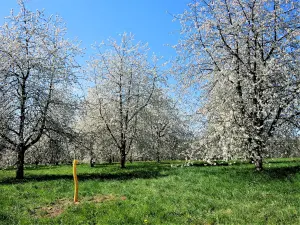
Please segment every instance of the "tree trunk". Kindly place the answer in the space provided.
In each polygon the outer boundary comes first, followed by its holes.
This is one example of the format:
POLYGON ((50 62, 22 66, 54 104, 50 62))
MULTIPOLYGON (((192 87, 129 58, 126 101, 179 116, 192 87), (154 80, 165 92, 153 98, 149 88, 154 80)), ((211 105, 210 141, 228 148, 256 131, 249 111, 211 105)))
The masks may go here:
POLYGON ((110 154, 109 160, 109 164, 112 164, 113 162, 113 158, 110 154))
POLYGON ((120 164, 121 168, 125 168, 126 158, 126 154, 125 149, 122 149, 121 152, 121 157, 120 164))
POLYGON ((92 157, 90 159, 90 167, 94 167, 95 162, 94 161, 92 157))
POLYGON ((133 163, 133 157, 132 152, 129 159, 130 163, 133 163))
POLYGON ((262 171, 263 167, 263 162, 261 154, 262 150, 261 152, 262 147, 259 145, 260 146, 256 146, 253 150, 252 152, 253 152, 252 158, 253 158, 254 163, 256 171, 262 171))
POLYGON ((256 171, 262 171, 263 167, 262 157, 260 155, 259 157, 255 159, 255 165, 256 171))
POLYGON ((160 138, 162 137, 161 134, 158 134, 158 135, 157 139, 158 137, 157 144, 157 152, 156 150, 157 163, 160 163, 161 159, 160 154, 160 145, 161 147, 160 142, 160 138))
POLYGON ((90 167, 94 167, 95 162, 94 159, 93 147, 93 143, 91 141, 90 146, 90 167))
POLYGON ((156 154, 157 162, 158 163, 160 163, 160 153, 158 149, 157 150, 156 154))
POLYGON ((25 151, 24 150, 21 146, 17 148, 18 152, 17 150, 17 166, 16 175, 16 179, 23 179, 24 177, 24 155, 25 151))

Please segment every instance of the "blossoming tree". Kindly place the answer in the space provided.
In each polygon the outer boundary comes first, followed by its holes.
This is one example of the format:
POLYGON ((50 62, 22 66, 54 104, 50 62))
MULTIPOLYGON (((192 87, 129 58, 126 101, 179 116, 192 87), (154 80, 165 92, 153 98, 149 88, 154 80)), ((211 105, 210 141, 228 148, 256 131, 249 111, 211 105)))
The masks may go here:
POLYGON ((257 170, 262 170, 262 159, 264 154, 271 150, 268 146, 269 141, 274 135, 278 129, 287 124, 299 128, 299 117, 300 113, 299 106, 300 93, 299 54, 299 36, 300 22, 299 1, 289 0, 194 0, 183 14, 176 16, 182 26, 180 42, 175 46, 179 55, 178 62, 174 67, 179 74, 183 77, 182 81, 194 82, 201 86, 201 92, 203 100, 199 113, 203 114, 204 121, 207 125, 207 140, 215 144, 218 153, 224 156, 241 154, 253 160, 257 170))
POLYGON ((1 139, 13 147, 17 154, 17 164, 16 178, 21 179, 24 177, 24 154, 29 148, 39 141, 43 135, 48 124, 53 126, 53 122, 61 121, 57 107, 63 110, 63 99, 64 93, 68 92, 69 88, 76 80, 74 68, 79 67, 75 61, 75 57, 80 51, 78 47, 64 38, 66 31, 63 25, 61 18, 57 16, 46 17, 41 11, 32 12, 26 8, 24 2, 19 0, 20 11, 16 16, 12 11, 6 22, 0 29, 0 91, 1 97, 0 133, 1 139))

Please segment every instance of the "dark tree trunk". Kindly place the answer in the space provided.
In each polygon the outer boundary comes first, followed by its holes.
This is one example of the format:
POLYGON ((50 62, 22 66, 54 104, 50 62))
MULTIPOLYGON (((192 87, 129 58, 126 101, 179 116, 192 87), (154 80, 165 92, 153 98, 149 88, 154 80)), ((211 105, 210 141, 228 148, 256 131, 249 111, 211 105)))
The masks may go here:
POLYGON ((16 175, 16 179, 23 179, 24 177, 24 155, 25 151, 20 145, 17 150, 18 150, 17 153, 17 166, 16 175))
POLYGON ((157 163, 160 163, 160 153, 158 149, 157 150, 156 155, 157 159, 157 163))
POLYGON ((121 152, 121 157, 120 164, 121 168, 125 168, 126 158, 126 154, 125 149, 122 149, 121 152))
POLYGON ((90 158, 90 167, 94 167, 95 162, 94 162, 93 158, 90 158))
POLYGON ((263 162, 261 153, 262 151, 261 152, 262 147, 260 146, 258 146, 253 149, 253 154, 252 156, 254 163, 256 171, 262 171, 263 169, 263 162))
POLYGON ((132 152, 129 159, 130 163, 133 163, 133 157, 132 152))
POLYGON ((109 164, 112 164, 113 162, 113 157, 111 155, 109 158, 109 164))
POLYGON ((265 146, 263 142, 261 141, 256 141, 251 138, 248 138, 247 148, 248 148, 249 155, 249 159, 250 163, 254 163, 256 171, 262 171, 263 167, 263 159, 262 154, 264 146, 265 146))
POLYGON ((90 167, 94 167, 95 162, 94 159, 93 147, 93 143, 91 141, 90 146, 90 167))
MULTIPOLYGON (((159 140, 160 136, 158 134, 158 138, 157 136, 158 140, 156 148, 156 159, 157 163, 160 163, 160 153, 159 148, 160 144, 159 146, 159 140)), ((153 148, 155 148, 155 145, 153 145, 153 148)))
POLYGON ((255 159, 255 167, 256 171, 262 171, 263 167, 262 157, 259 157, 255 159))
MULTIPOLYGON (((126 151, 126 140, 123 140, 121 143, 121 147, 119 148, 120 152, 120 166, 121 168, 125 168, 126 158, 126 154, 127 156, 126 151)), ((123 134, 122 137, 124 137, 123 134)))

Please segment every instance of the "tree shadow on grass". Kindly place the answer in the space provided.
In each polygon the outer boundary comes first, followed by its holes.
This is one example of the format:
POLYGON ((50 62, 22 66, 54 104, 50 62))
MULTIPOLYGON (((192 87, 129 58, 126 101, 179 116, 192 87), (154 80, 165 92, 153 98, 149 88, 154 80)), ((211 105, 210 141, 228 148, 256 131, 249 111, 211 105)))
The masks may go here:
MULTIPOLYGON (((275 167, 267 168, 266 165, 265 165, 262 171, 255 171, 255 167, 253 165, 253 168, 248 167, 240 168, 236 168, 231 174, 232 177, 241 179, 245 180, 261 182, 268 182, 274 180, 288 181, 292 182, 294 181, 294 177, 299 173, 300 173, 300 165, 295 165, 275 167)), ((229 170, 231 169, 230 167, 229 170)))
POLYGON ((266 163, 262 171, 256 171, 254 165, 250 164, 244 164, 246 165, 226 166, 211 166, 204 167, 198 172, 201 173, 201 176, 220 176, 223 180, 223 178, 237 180, 242 180, 251 182, 255 181, 260 182, 267 182, 273 180, 277 180, 288 181, 293 182, 295 176, 300 173, 300 165, 285 165, 279 164, 268 168, 266 163))
MULTIPOLYGON (((153 169, 162 168, 166 169, 170 168, 170 163, 166 163, 162 162, 157 163, 156 161, 146 161, 148 162, 141 161, 137 161, 135 162, 126 164, 126 170, 133 170, 138 168, 143 169, 153 169)), ((119 162, 115 162, 113 163, 106 163, 96 164, 95 163, 94 168, 102 168, 109 167, 116 168, 120 168, 120 164, 119 162)))
MULTIPOLYGON (((108 180, 123 180, 144 179, 149 179, 162 177, 169 176, 165 174, 161 174, 161 170, 140 170, 128 171, 124 171, 120 170, 122 171, 111 173, 84 173, 78 174, 78 181, 95 180, 103 181, 108 180)), ((47 174, 45 175, 29 175, 25 176, 25 178, 21 180, 18 180, 14 178, 7 178, 0 181, 0 185, 3 184, 13 184, 30 182, 34 181, 35 182, 49 181, 58 180, 72 180, 74 175, 70 174, 47 174)))
POLYGON ((295 163, 299 163, 300 161, 299 159, 282 160, 278 159, 280 160, 266 160, 265 163, 268 164, 284 164, 295 163))
POLYGON ((298 165, 296 166, 281 167, 269 168, 265 168, 262 172, 263 174, 269 178, 274 179, 280 179, 284 180, 285 179, 291 180, 296 174, 300 172, 300 166, 298 165))

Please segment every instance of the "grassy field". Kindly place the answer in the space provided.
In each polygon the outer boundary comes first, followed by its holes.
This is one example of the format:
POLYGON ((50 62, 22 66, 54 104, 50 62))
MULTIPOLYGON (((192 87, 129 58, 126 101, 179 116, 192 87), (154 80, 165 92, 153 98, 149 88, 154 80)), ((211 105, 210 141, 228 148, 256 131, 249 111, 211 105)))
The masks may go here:
POLYGON ((188 167, 171 167, 169 162, 157 164, 153 162, 128 164, 126 169, 121 170, 117 164, 111 165, 96 165, 94 169, 86 165, 78 165, 79 191, 79 204, 72 203, 73 193, 72 169, 71 165, 53 166, 27 167, 25 171, 26 180, 20 182, 13 179, 15 170, 0 170, 0 224, 99 224, 103 225, 136 224, 235 224, 300 224, 300 161, 296 159, 292 160, 282 159, 284 160, 270 160, 265 165, 265 170, 260 173, 254 171, 253 165, 246 164, 225 166, 204 166, 196 165, 188 167))

